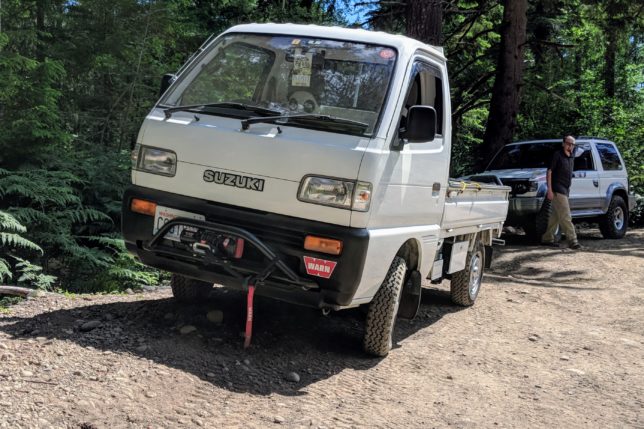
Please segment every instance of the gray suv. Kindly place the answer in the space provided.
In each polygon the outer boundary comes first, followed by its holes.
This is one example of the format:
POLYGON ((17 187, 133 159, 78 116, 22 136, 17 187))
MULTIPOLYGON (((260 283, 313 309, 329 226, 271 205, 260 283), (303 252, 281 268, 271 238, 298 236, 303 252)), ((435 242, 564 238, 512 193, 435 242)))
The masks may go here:
MULTIPOLYGON (((599 224, 602 235, 606 238, 622 238, 627 230, 629 212, 634 208, 635 200, 634 195, 629 194, 628 176, 623 160, 614 142, 595 137, 578 137, 574 153, 575 159, 573 176, 569 199, 573 221, 584 221, 599 224)), ((522 227, 528 235, 537 238, 545 232, 549 215, 551 210, 550 201, 545 198, 547 189, 546 174, 553 152, 561 148, 562 141, 553 139, 516 142, 505 146, 497 153, 483 173, 472 176, 468 179, 483 182, 495 182, 512 187, 509 212, 506 225, 522 227)))

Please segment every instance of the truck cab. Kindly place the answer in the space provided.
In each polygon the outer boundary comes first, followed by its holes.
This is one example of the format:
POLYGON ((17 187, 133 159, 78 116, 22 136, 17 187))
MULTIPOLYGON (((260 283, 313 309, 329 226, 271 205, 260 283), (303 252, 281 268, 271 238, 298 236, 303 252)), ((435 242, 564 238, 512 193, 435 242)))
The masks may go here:
POLYGON ((455 300, 470 306, 478 293, 486 254, 489 266, 492 240, 499 235, 507 212, 509 188, 450 181, 451 115, 446 60, 441 49, 404 37, 361 30, 286 24, 251 24, 234 27, 210 41, 183 67, 143 122, 133 156, 132 184, 123 198, 123 233, 127 246, 146 264, 173 272, 174 297, 185 300, 202 298, 214 282, 247 291, 251 284, 258 294, 331 311, 369 304, 364 350, 382 357, 391 349, 394 320, 400 312, 412 317, 419 307, 421 279, 438 280, 460 274, 455 300))

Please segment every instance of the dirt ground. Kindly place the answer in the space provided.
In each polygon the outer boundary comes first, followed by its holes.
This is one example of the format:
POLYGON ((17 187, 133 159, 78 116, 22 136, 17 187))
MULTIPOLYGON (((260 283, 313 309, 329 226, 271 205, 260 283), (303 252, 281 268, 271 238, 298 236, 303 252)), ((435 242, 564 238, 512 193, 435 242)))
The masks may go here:
POLYGON ((357 309, 324 316, 318 311, 257 298, 254 344, 247 352, 242 347, 243 295, 217 287, 203 306, 177 306, 167 286, 132 295, 66 297, 52 294, 27 300, 0 314, 0 428, 64 428, 319 427, 458 428, 481 427, 589 427, 644 427, 644 230, 630 232, 624 240, 604 241, 595 229, 579 233, 584 250, 578 252, 524 245, 518 236, 507 246, 499 249, 475 307, 464 309, 449 304, 448 283, 424 290, 421 311, 417 320, 397 322, 397 347, 384 359, 367 358, 361 351, 363 313, 357 309))

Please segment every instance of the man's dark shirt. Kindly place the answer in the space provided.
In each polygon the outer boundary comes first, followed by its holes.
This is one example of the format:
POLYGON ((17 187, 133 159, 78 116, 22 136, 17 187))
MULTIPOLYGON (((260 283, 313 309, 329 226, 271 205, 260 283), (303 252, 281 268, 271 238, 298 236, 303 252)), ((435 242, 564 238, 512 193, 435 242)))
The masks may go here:
POLYGON ((574 162, 574 157, 572 156, 568 157, 562 149, 554 152, 551 163, 549 168, 552 172, 551 183, 552 181, 552 191, 556 193, 564 194, 569 197, 569 191, 571 184, 574 162))

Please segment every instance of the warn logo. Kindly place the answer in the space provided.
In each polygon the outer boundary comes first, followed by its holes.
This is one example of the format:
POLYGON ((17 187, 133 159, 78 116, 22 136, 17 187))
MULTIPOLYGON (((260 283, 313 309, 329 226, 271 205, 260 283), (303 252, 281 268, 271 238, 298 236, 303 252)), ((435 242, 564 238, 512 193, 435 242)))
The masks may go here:
POLYGON ((327 279, 331 276, 338 262, 320 259, 307 256, 303 257, 307 274, 320 277, 327 279))
POLYGON ((265 180, 247 176, 243 176, 230 173, 225 173, 220 171, 216 171, 208 169, 203 172, 203 180, 206 182, 229 186, 261 192, 263 192, 265 180))

